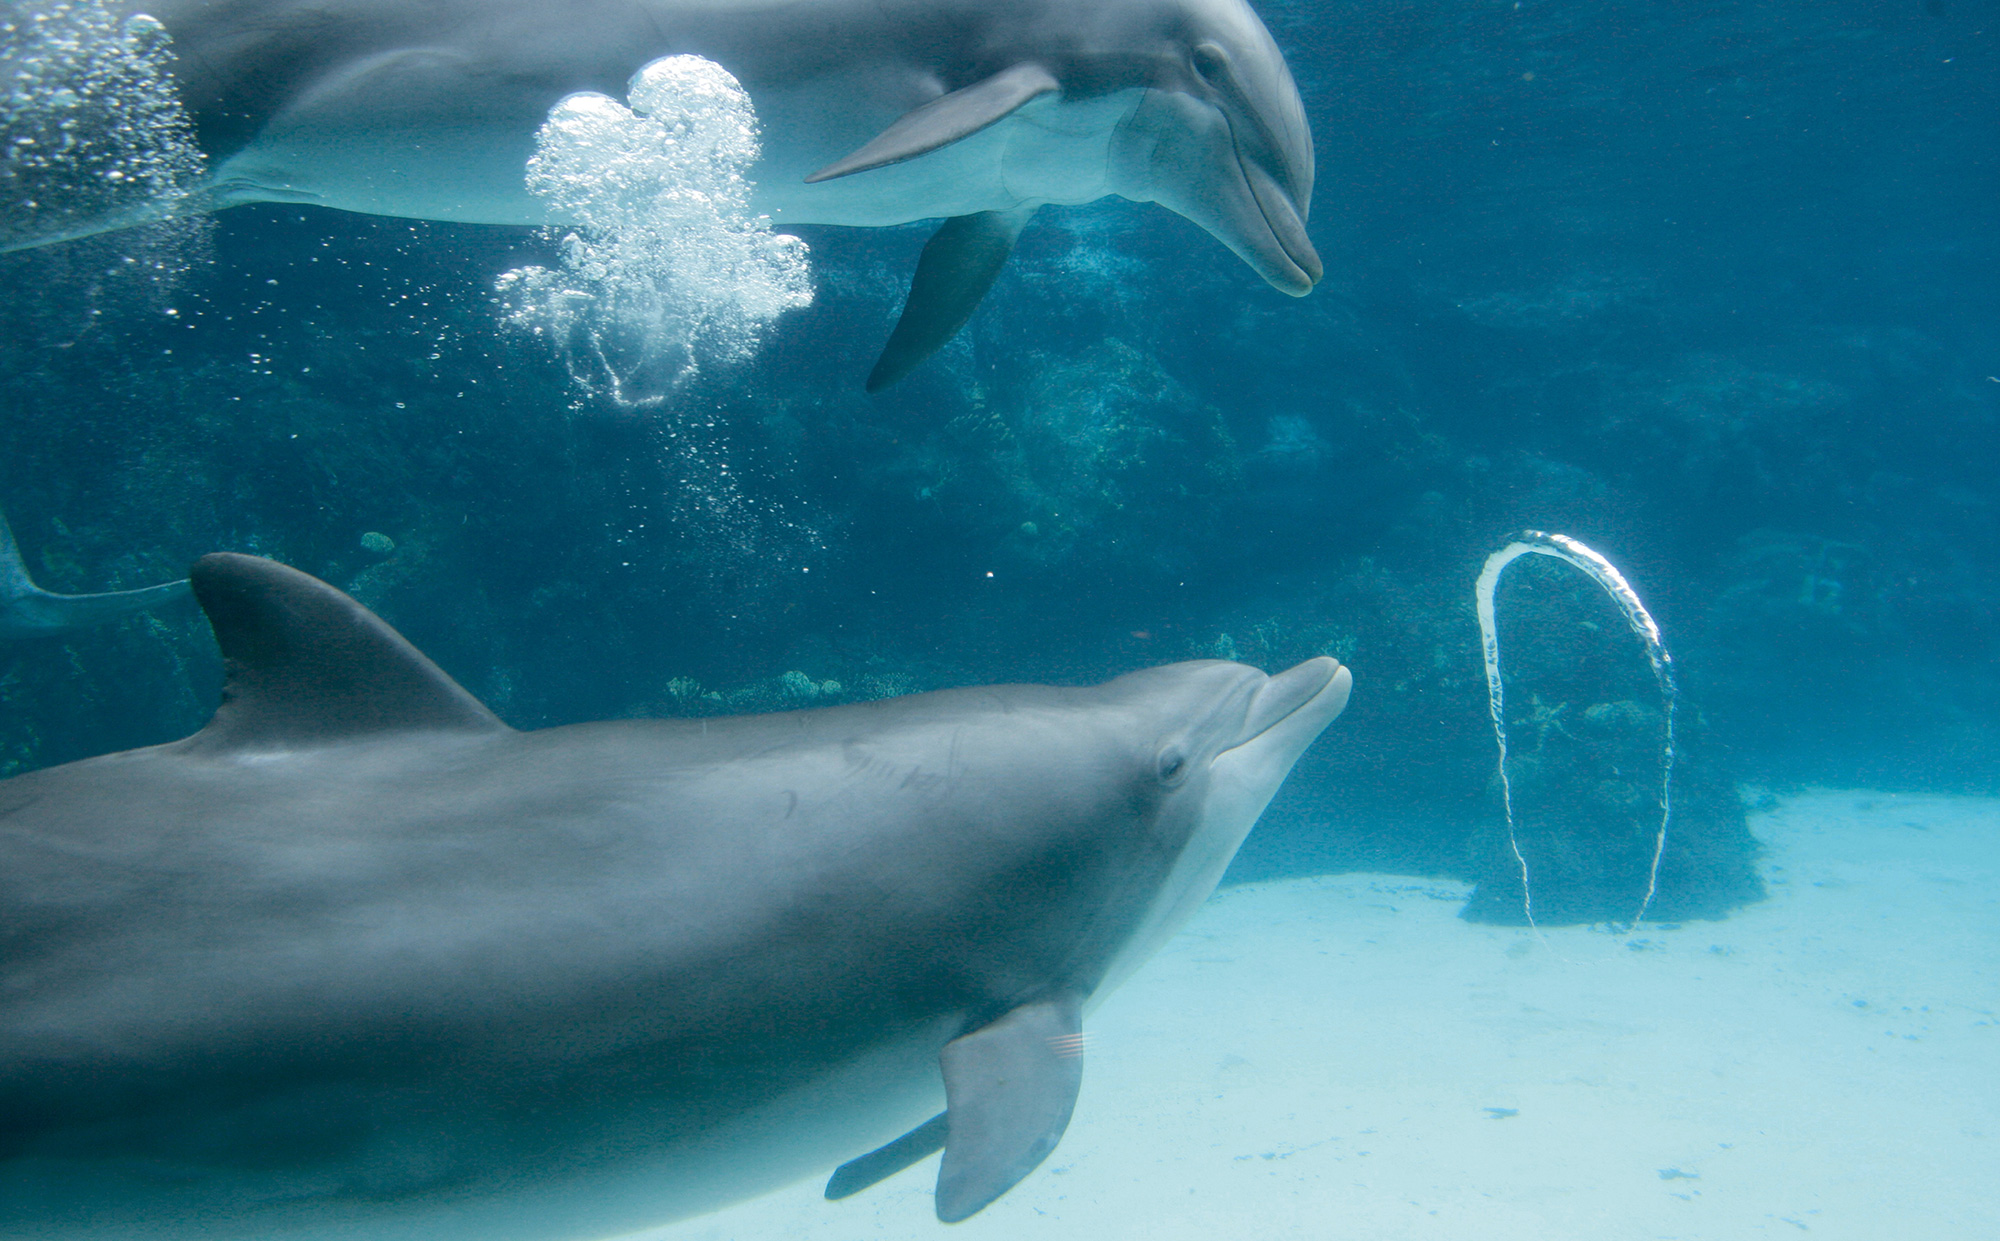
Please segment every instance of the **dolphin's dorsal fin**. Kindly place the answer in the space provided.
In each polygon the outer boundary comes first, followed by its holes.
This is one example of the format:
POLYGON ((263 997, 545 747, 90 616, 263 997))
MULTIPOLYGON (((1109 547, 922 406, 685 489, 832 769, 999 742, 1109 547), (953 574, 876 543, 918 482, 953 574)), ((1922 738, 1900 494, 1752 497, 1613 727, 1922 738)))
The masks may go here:
POLYGON ((507 726, 386 623, 344 593, 306 574, 261 557, 219 552, 201 558, 190 573, 192 588, 213 629, 227 668, 221 705, 206 727, 183 744, 194 750, 284 750, 398 731, 502 732, 507 726))
POLYGON ((1060 90, 1060 84, 1046 68, 1032 62, 1020 62, 978 82, 942 96, 908 112, 858 150, 804 178, 810 184, 855 174, 916 158, 967 137, 999 121, 1038 96, 1060 90))
POLYGON ((865 384, 871 394, 894 384, 949 341, 963 327, 998 276, 1025 225, 1038 208, 1032 205, 1005 211, 990 211, 951 218, 935 233, 922 252, 902 314, 865 384))
POLYGON ((935 1194, 936 1216, 946 1223, 967 1219, 1021 1180, 1052 1152, 1070 1120, 1081 1080, 1080 1027, 1081 998, 1072 992, 1016 1007, 995 1021, 945 1045, 940 1055, 947 1098, 946 1143, 935 1194))

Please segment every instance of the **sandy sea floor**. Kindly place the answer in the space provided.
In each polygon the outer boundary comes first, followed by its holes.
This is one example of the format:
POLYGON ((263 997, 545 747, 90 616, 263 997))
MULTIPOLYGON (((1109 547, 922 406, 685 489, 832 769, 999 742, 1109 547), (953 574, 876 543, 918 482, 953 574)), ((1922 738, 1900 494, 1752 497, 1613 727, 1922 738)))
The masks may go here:
POLYGON ((1455 916, 1466 892, 1459 884, 1377 875, 1310 878, 1225 889, 1176 941, 1093 1016, 1083 1094, 1062 1145, 1038 1171, 972 1221, 945 1227, 931 1215, 935 1156, 848 1201, 826 1203, 815 1181, 645 1235, 658 1241, 1112 1238, 1569 1239, 1791 1237, 1989 1241, 2000 1234, 2000 801, 1821 791, 1788 798, 1754 819, 1771 899, 1721 922, 1643 928, 1633 937, 1575 928, 1534 933, 1469 925, 1455 916))

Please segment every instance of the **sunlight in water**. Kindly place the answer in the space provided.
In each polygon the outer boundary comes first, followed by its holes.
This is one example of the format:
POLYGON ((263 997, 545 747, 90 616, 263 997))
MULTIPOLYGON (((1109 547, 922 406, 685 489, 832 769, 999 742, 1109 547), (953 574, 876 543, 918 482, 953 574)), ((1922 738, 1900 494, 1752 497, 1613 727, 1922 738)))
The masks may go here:
POLYGON ((759 154, 757 122, 749 97, 729 72, 698 56, 675 56, 650 63, 628 86, 629 107, 601 94, 580 93, 561 100, 541 129, 527 171, 527 186, 573 226, 561 236, 562 268, 526 267, 504 273, 497 285, 508 322, 552 341, 582 389, 628 409, 661 405, 705 365, 744 361, 754 354, 765 328, 783 311, 811 304, 812 290, 806 243, 771 231, 768 219, 751 213, 748 170, 759 154))

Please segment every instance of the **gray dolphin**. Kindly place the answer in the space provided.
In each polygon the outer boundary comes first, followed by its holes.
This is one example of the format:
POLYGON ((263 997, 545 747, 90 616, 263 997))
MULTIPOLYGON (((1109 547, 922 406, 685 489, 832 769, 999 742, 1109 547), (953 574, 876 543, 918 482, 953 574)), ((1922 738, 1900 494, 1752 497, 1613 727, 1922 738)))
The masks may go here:
POLYGON ((326 584, 267 560, 221 553, 198 562, 191 579, 227 662, 222 706, 193 737, 0 780, 0 1236, 42 1238, 285 1237, 504 1241, 602 1236, 700 1212, 848 1160, 827 1188, 842 1197, 941 1147, 937 1215, 962 1220, 1006 1191, 1054 1149, 1076 1098, 1081 1014, 1157 948, 1207 895, 1296 758, 1346 704, 1351 675, 1326 657, 1272 677, 1237 663, 1202 661, 1140 671, 1092 688, 993 686, 751 718, 600 722, 519 733, 507 727, 377 617, 326 584))
MULTIPOLYGON (((547 203, 526 191, 524 173, 537 129, 560 98, 586 89, 620 97, 636 70, 666 54, 699 54, 730 70, 750 93, 765 132, 755 203, 777 223, 883 226, 949 216, 927 247, 902 317, 868 383, 872 391, 896 380, 956 333, 998 273, 1018 234, 1039 205, 1084 203, 1109 195, 1159 203, 1203 226, 1282 292, 1305 295, 1323 272, 1305 228, 1315 163, 1303 107, 1279 48, 1244 0, 574 0, 111 0, 163 22, 177 57, 173 68, 210 168, 198 201, 210 209, 251 202, 303 202, 390 216, 504 224, 550 224, 547 203)), ((0 238, 10 248, 52 238, 0 238)))
POLYGON ((140 589, 81 595, 61 595, 42 590, 31 578, 4 515, 0 513, 0 640, 51 635, 99 624, 175 600, 188 594, 188 583, 185 579, 140 589))

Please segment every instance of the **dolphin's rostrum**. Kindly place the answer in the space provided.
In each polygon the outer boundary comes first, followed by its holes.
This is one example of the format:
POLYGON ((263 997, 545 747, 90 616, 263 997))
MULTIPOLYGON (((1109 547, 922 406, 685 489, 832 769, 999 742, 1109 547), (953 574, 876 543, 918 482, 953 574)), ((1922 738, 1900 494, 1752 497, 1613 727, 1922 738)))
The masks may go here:
MULTIPOLYGON (((882 226, 947 217, 927 250, 896 332, 868 380, 871 390, 896 381, 956 333, 991 284, 1023 226, 1041 204, 1080 204, 1111 195, 1164 205, 1212 233, 1275 287, 1293 296, 1308 293, 1323 273, 1305 226, 1316 169, 1303 104, 1277 44, 1244 0, 574 0, 108 0, 159 21, 172 40, 174 76, 209 170, 190 202, 207 210, 254 202, 298 202, 401 217, 503 224, 559 224, 524 182, 537 130, 560 99, 583 90, 619 97, 642 66, 666 55, 695 54, 719 63, 747 89, 764 128, 754 205, 777 223, 882 226)), ((0 237, 3 250, 134 223, 128 214, 79 224, 53 211, 50 231, 0 237)))
POLYGON ((1076 1099, 1082 1013, 1159 946, 1206 896, 1294 760, 1346 703, 1349 673, 1322 657, 1275 676, 1211 660, 1138 671, 1094 688, 992 686, 768 716, 510 729, 375 616, 326 584, 264 559, 206 556, 191 577, 226 660, 224 700, 205 729, 180 742, 72 763, 0 782, 0 1235, 48 1237, 586 1238, 661 1223, 848 1161, 828 1195, 849 1193, 943 1145, 937 1213, 960 1220, 1004 1193, 1055 1147, 1076 1099))

